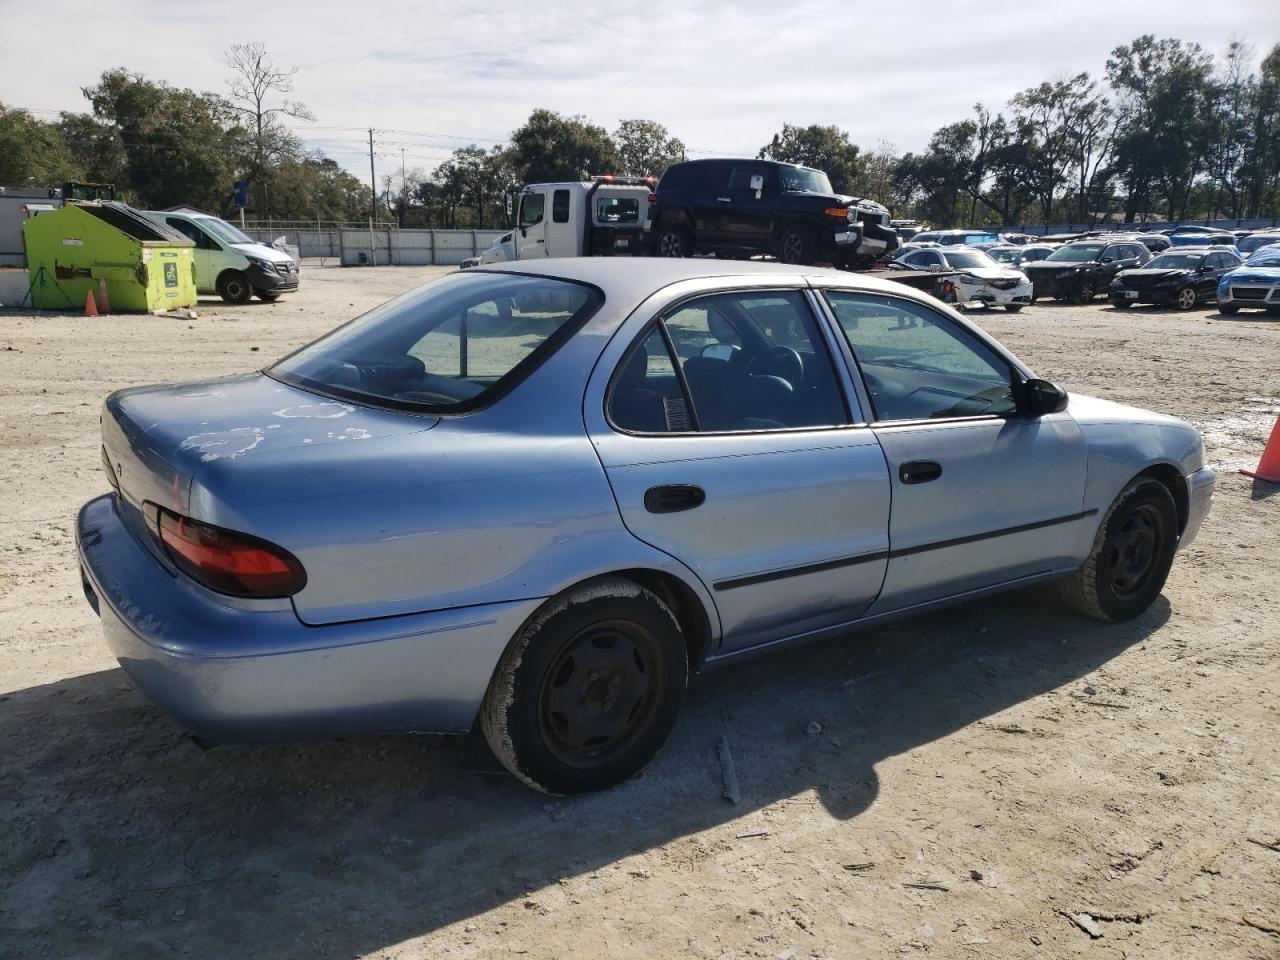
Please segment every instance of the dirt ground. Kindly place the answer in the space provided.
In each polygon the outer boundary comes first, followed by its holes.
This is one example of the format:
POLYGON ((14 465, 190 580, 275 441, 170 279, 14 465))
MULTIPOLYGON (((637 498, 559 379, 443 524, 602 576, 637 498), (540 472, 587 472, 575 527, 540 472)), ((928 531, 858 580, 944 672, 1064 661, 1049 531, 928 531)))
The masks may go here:
POLYGON ((1280 487, 1248 481, 1235 470, 1255 463, 1280 404, 1280 323, 1256 316, 1038 305, 1017 315, 974 315, 1040 373, 1074 390, 1163 410, 1197 423, 1220 474, 1215 508, 1199 539, 1179 556, 1163 597, 1138 621, 1107 627, 1063 613, 1048 589, 1028 591, 728 668, 696 680, 672 740, 644 775, 606 794, 556 803, 528 791, 501 770, 479 737, 410 737, 204 752, 137 693, 109 655, 79 585, 71 525, 78 506, 106 489, 99 467, 98 405, 114 388, 251 370, 440 269, 343 269, 306 266, 302 291, 273 305, 202 303, 198 319, 0 315, 0 799, 0 956, 45 958, 612 957, 1076 957, 1277 958, 1280 947, 1280 487), (743 795, 737 806, 722 799, 717 741, 730 742, 743 795))

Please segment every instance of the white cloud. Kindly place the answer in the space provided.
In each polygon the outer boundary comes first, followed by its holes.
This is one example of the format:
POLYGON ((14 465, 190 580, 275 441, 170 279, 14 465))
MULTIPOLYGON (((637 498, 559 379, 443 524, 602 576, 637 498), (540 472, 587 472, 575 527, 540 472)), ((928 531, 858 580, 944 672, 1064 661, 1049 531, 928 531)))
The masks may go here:
POLYGON ((692 148, 708 152, 753 153, 784 123, 837 123, 865 148, 885 139, 903 149, 920 149, 936 127, 967 115, 975 101, 999 109, 1015 91, 1051 77, 1087 70, 1099 76, 1109 50, 1147 32, 1195 41, 1216 52, 1237 35, 1264 51, 1280 39, 1280 7, 1275 0, 1238 0, 1206 6, 1202 0, 1124 5, 1093 0, 1070 3, 917 0, 914 4, 759 2, 703 5, 657 2, 613 9, 578 0, 550 4, 409 2, 398 0, 366 5, 278 0, 269 4, 214 4, 184 0, 166 6, 74 0, 43 5, 2 0, 0 15, 7 36, 0 62, 0 101, 46 111, 87 109, 79 90, 106 69, 123 66, 179 86, 225 92, 224 50, 232 43, 262 40, 278 63, 299 65, 294 96, 311 106, 319 121, 303 135, 361 176, 368 175, 362 127, 376 127, 380 169, 398 167, 402 147, 410 166, 431 167, 457 145, 502 139, 537 107, 582 114, 610 128, 624 116, 658 119, 692 148), (80 22, 92 29, 63 29, 80 22))

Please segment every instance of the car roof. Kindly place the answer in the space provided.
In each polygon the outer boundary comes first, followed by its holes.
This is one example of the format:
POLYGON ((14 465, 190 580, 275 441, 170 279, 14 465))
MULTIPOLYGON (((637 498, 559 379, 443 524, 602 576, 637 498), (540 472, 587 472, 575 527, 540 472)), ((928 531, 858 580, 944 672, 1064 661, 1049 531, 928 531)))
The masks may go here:
POLYGON ((609 301, 638 303, 664 287, 686 280, 738 277, 757 278, 775 276, 782 282, 830 283, 898 294, 908 289, 903 284, 830 268, 782 264, 774 262, 721 260, 709 258, 616 257, 575 257, 485 264, 467 271, 515 273, 556 278, 586 283, 604 290, 609 301))

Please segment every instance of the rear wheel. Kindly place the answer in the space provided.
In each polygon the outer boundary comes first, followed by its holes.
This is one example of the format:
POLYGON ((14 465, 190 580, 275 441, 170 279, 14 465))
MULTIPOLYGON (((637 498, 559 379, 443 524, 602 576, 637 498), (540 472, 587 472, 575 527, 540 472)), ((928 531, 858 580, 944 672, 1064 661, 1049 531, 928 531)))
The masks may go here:
POLYGON ((674 614, 656 594, 628 580, 608 576, 580 586, 547 605, 511 643, 495 671, 481 709, 481 727, 493 752, 507 769, 532 788, 558 796, 583 793, 618 785, 642 769, 667 739, 685 695, 688 667, 684 639, 674 614))
POLYGON ((226 302, 233 304, 244 304, 250 299, 253 293, 252 287, 244 273, 234 270, 226 270, 217 278, 216 289, 221 298, 226 302))
POLYGON ((1059 584, 1059 592, 1068 605, 1080 612, 1100 620, 1115 622, 1134 618, 1148 608, 1162 589, 1172 563, 1178 540, 1177 512, 1171 493, 1160 482, 1147 477, 1138 477, 1127 485, 1109 509, 1100 525, 1092 550, 1082 567, 1059 584))
POLYGON ((811 229, 798 225, 792 225, 784 230, 778 243, 778 255, 780 262, 799 265, 813 265, 817 255, 817 244, 811 229))
POLYGON ((688 231, 684 228, 679 226, 668 226, 661 228, 656 240, 655 247, 658 257, 689 257, 692 245, 688 231))
POLYGON ((1195 289, 1191 287, 1184 287, 1177 292, 1174 299, 1174 304, 1177 309, 1184 311, 1193 309, 1196 305, 1198 299, 1195 289))

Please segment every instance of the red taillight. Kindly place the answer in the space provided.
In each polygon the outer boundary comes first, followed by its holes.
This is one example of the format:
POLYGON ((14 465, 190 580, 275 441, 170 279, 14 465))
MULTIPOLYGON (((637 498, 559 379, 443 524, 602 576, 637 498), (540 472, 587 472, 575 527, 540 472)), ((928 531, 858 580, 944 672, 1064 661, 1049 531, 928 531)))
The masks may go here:
POLYGON ((657 197, 656 193, 652 192, 648 194, 648 203, 652 204, 657 202, 657 197))
POLYGON ((287 597, 300 591, 306 585, 306 574, 300 562, 286 550, 258 538, 205 524, 148 503, 150 509, 157 511, 159 538, 172 562, 193 579, 215 591, 235 596, 260 598, 287 597))

